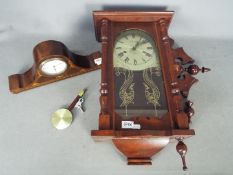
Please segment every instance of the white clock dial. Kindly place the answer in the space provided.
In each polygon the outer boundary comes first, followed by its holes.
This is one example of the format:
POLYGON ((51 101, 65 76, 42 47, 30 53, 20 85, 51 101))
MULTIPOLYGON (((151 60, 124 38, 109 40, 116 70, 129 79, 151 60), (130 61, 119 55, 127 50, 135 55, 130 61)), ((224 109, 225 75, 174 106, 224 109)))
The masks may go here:
POLYGON ((115 43, 113 56, 114 60, 114 67, 118 67, 125 68, 129 70, 143 70, 147 68, 153 67, 160 68, 159 59, 156 52, 153 39, 145 32, 140 30, 132 29, 133 30, 128 30, 123 32, 119 35, 118 36, 115 43))
POLYGON ((62 73, 64 73, 67 68, 67 63, 60 58, 50 58, 52 59, 48 59, 42 62, 40 66, 40 69, 44 74, 53 76, 54 75, 58 75, 62 73))

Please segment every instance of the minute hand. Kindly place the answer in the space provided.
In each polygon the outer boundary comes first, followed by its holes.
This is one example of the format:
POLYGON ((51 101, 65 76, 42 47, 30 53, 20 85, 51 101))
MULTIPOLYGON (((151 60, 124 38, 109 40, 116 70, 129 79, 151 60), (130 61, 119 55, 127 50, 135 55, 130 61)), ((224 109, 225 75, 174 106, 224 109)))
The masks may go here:
POLYGON ((135 49, 140 45, 145 44, 147 42, 145 40, 141 41, 141 40, 137 42, 133 48, 133 50, 137 50, 135 49))

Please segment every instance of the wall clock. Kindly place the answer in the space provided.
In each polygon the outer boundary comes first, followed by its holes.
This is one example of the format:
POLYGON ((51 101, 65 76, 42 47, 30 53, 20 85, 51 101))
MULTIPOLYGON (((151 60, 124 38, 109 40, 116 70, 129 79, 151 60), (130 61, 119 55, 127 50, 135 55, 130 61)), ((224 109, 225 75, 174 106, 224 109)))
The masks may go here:
POLYGON ((173 41, 168 35, 168 27, 174 12, 147 12, 99 11, 93 12, 96 37, 98 41, 102 43, 102 56, 100 100, 99 129, 91 131, 92 136, 97 140, 103 140, 110 139, 118 150, 127 157, 128 165, 138 165, 151 164, 151 157, 162 149, 170 142, 174 140, 179 141, 176 148, 182 159, 183 165, 183 169, 186 170, 185 155, 188 147, 184 144, 183 140, 194 135, 194 130, 189 128, 189 124, 194 113, 192 106, 192 102, 188 100, 188 94, 190 87, 198 80, 191 76, 200 72, 205 72, 210 70, 207 68, 200 68, 194 64, 194 60, 186 54, 182 48, 173 48, 173 41))
POLYGON ((52 40, 48 40, 40 43, 35 46, 33 50, 34 58, 34 65, 30 69, 25 72, 21 74, 15 74, 9 76, 9 88, 12 93, 17 93, 53 82, 71 77, 92 71, 100 68, 100 65, 98 61, 101 57, 101 52, 95 52, 87 56, 79 55, 71 51, 61 42, 52 40))

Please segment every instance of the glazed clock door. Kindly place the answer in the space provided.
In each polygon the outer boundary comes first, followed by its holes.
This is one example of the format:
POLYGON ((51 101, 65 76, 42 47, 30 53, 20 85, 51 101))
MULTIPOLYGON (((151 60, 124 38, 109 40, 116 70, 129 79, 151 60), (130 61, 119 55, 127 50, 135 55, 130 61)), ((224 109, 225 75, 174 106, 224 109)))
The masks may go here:
POLYGON ((149 34, 142 30, 134 29, 128 29, 130 30, 125 30, 118 34, 115 40, 114 46, 113 57, 114 75, 115 85, 114 89, 115 95, 115 113, 123 119, 121 120, 130 120, 131 118, 146 117, 153 117, 159 121, 168 111, 164 87, 163 82, 161 69, 159 55, 153 39, 149 34))

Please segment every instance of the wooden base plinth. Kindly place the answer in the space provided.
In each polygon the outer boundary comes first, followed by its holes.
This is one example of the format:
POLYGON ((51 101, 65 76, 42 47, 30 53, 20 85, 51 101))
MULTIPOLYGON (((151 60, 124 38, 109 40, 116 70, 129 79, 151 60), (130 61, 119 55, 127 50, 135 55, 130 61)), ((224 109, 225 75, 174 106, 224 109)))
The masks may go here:
POLYGON ((153 138, 135 138, 131 137, 133 138, 115 138, 112 140, 117 149, 122 153, 128 158, 128 165, 151 165, 151 157, 155 154, 162 150, 169 142, 169 137, 153 138))
POLYGON ((128 165, 152 165, 151 158, 128 158, 128 165))
POLYGON ((188 130, 190 129, 186 130, 120 130, 114 131, 116 130, 92 130, 91 134, 95 141, 107 141, 111 140, 116 147, 123 155, 127 157, 128 165, 150 165, 152 164, 151 160, 152 156, 160 151, 170 142, 174 141, 178 138, 187 138, 195 135, 194 130, 188 130))

